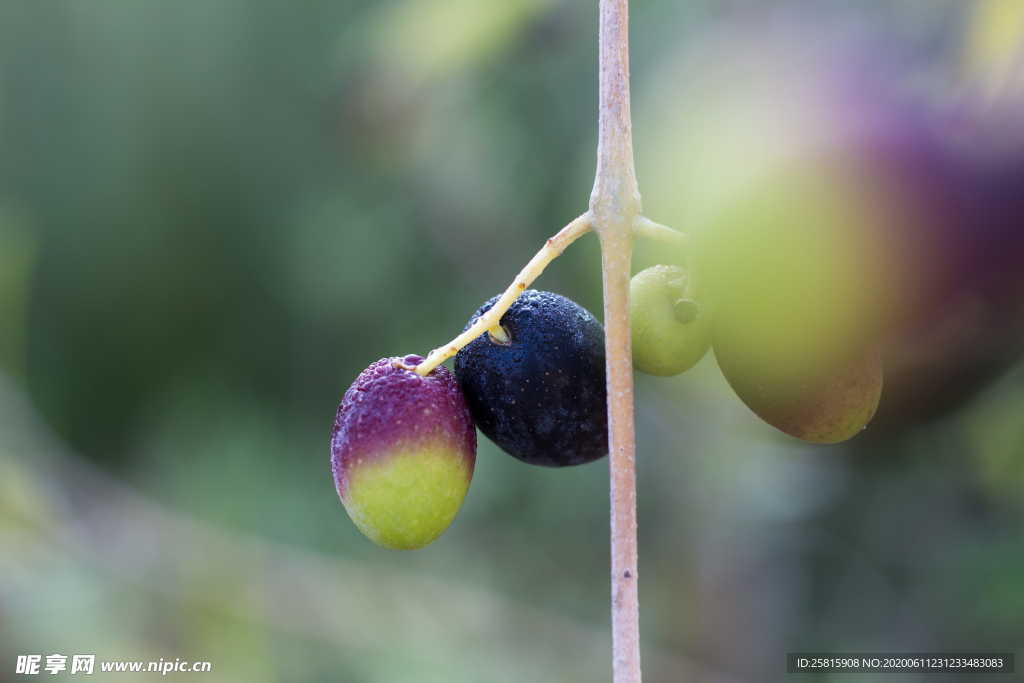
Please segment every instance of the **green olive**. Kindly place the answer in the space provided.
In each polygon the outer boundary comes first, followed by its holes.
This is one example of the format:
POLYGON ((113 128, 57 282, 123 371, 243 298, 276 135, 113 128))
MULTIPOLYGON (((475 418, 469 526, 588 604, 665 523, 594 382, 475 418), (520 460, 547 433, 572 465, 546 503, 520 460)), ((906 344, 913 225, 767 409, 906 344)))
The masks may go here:
POLYGON ((672 376, 688 370, 704 356, 710 344, 711 329, 709 309, 696 296, 693 279, 679 266, 659 265, 644 270, 633 277, 630 285, 632 346, 634 367, 639 371, 658 376, 672 376))

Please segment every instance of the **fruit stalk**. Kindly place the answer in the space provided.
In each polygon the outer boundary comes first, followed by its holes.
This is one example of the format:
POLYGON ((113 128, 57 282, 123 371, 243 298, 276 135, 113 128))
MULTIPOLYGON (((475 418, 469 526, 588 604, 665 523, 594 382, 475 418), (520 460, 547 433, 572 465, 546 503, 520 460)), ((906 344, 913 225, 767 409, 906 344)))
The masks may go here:
POLYGON ((614 683, 641 683, 639 636, 634 410, 629 301, 629 288, 633 230, 640 212, 640 196, 635 174, 631 131, 628 42, 628 0, 601 0, 599 11, 599 107, 597 167, 590 205, 593 228, 600 238, 602 254, 608 404, 611 529, 611 604, 614 683))
POLYGON ((639 214, 634 222, 633 231, 635 236, 659 241, 671 246, 685 248, 689 246, 689 239, 687 235, 668 226, 657 223, 639 214))
POLYGON ((496 328, 496 336, 502 338, 499 325, 502 317, 523 291, 527 289, 552 261, 556 259, 568 246, 591 229, 591 219, 589 213, 585 213, 568 224, 552 237, 547 240, 545 244, 524 267, 488 312, 483 315, 471 326, 447 344, 432 350, 420 365, 406 368, 414 371, 421 376, 426 376, 445 360, 452 357, 468 344, 486 332, 496 328))

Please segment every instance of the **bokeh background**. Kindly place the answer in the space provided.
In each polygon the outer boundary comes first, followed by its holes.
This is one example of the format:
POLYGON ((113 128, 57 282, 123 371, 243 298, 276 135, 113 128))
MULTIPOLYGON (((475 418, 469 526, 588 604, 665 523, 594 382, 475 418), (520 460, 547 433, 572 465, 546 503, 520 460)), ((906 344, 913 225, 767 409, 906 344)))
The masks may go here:
MULTIPOLYGON (((592 181, 596 135, 596 2, 433 0, 35 2, 0 1, 0 680, 13 680, 17 654, 95 653, 99 659, 210 660, 214 673, 170 676, 223 681, 456 682, 609 680, 607 467, 604 461, 569 470, 531 469, 481 439, 475 482, 453 527, 428 549, 406 553, 382 550, 361 537, 337 501, 328 464, 328 435, 336 404, 356 373, 379 357, 426 351, 454 335, 479 303, 501 290, 547 236, 585 209, 592 181)), ((878 88, 945 110, 942 144, 968 158, 975 189, 997 187, 960 220, 905 225, 915 250, 901 262, 934 286, 890 358, 896 381, 876 423, 844 446, 803 445, 759 421, 729 389, 710 354, 695 370, 673 379, 637 378, 642 626, 645 676, 648 681, 782 681, 789 651, 1012 651, 1024 659, 1024 385, 1019 195, 1024 195, 1019 109, 1024 15, 1017 1, 743 2, 649 0, 634 3, 631 29, 637 164, 648 215, 683 230, 698 229, 701 201, 744 170, 751 140, 800 145, 767 129, 800 120, 778 113, 829 97, 822 64, 860 73, 847 114, 868 117, 878 88), (726 100, 686 97, 692 82, 726 100)), ((597 241, 589 236, 569 250, 537 283, 601 313, 597 241)), ((900 681, 976 680, 974 676, 905 676, 900 681)), ((663 252, 640 246, 637 266, 653 264, 663 252)))

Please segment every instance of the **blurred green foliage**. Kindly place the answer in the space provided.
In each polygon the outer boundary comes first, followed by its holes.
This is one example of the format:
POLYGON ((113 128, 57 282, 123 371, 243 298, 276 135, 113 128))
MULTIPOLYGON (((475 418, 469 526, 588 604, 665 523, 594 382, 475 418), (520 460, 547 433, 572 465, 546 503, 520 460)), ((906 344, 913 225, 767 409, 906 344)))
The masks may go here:
MULTIPOLYGON (((585 208, 594 168, 597 4, 526 0, 505 3, 224 0, 201 2, 0 2, 0 370, 0 604, 0 678, 12 673, 17 653, 94 652, 102 659, 210 659, 216 681, 584 681, 607 676, 607 475, 603 462, 565 472, 531 468, 503 455, 482 438, 475 481, 454 527, 427 550, 404 554, 381 551, 359 535, 335 498, 328 465, 328 431, 340 394, 360 370, 379 357, 426 351, 452 336, 480 303, 501 290, 544 239, 585 208)), ((1024 627, 1023 378, 1020 368, 942 421, 861 437, 841 448, 799 445, 758 422, 731 393, 708 357, 692 372, 669 381, 638 377, 642 604, 647 679, 743 681, 781 680, 787 650, 1020 650, 1024 627)), ((662 96, 681 49, 731 16, 715 2, 636 2, 632 25, 637 121, 657 122, 638 130, 638 172, 653 219, 681 198, 669 169, 644 165, 657 146, 677 138, 670 113, 687 105, 662 96)), ((905 41, 911 51, 952 58, 965 21, 960 2, 891 2, 865 8, 824 1, 807 10, 905 41)), ((537 284, 601 311, 596 241, 587 238, 561 258, 537 284)), ((641 248, 638 267, 658 258, 641 248)))

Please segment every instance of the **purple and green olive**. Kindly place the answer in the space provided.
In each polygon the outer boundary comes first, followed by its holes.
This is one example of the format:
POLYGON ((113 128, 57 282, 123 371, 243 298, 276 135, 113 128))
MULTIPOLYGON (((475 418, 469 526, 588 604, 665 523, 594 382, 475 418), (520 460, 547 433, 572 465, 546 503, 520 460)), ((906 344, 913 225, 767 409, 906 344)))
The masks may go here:
POLYGON ((380 359, 361 373, 346 392, 336 414, 331 441, 332 467, 336 489, 347 512, 361 532, 377 544, 394 549, 415 549, 429 544, 448 528, 465 498, 475 467, 476 433, 465 399, 451 372, 440 366, 424 377, 401 365, 417 366, 423 359, 418 356, 380 359))

